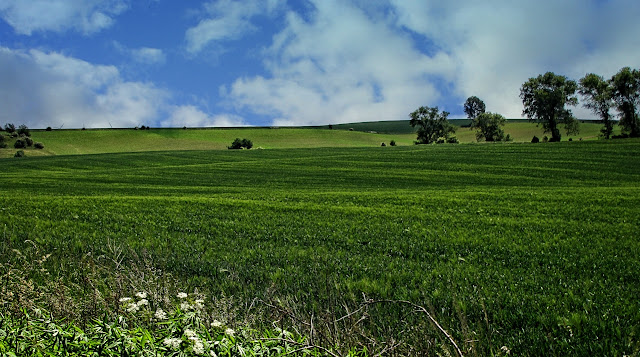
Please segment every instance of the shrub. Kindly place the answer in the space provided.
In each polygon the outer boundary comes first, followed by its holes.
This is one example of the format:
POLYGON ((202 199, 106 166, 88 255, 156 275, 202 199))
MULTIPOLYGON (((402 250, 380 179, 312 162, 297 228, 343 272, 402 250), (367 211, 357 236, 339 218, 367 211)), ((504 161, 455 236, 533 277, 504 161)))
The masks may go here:
POLYGON ((52 131, 52 127, 48 126, 46 129, 46 131, 52 131))
POLYGON ((16 130, 15 125, 11 123, 6 123, 4 127, 4 130, 9 133, 14 133, 16 130))
POLYGON ((543 142, 548 142, 549 140, 550 139, 546 136, 543 137, 543 142))
POLYGON ((253 144, 251 140, 247 139, 242 139, 242 144, 241 144, 243 148, 250 149, 253 147, 253 144))
POLYGON ((459 140, 454 136, 452 137, 450 137, 446 139, 447 144, 448 143, 457 144, 459 143, 459 140))
POLYGON ((183 130, 186 130, 188 128, 185 126, 183 126, 183 130))
POLYGON ((20 149, 25 148, 26 148, 27 145, 25 140, 23 139, 17 139, 14 144, 14 148, 20 149))
POLYGON ((574 140, 571 138, 569 138, 568 141, 570 141, 570 142, 574 140))
POLYGON ((228 149, 250 149, 254 146, 251 140, 245 138, 245 139, 236 138, 232 143, 231 146, 228 146, 228 149))
POLYGON ((38 149, 44 149, 44 144, 40 142, 36 142, 34 145, 35 148, 38 149))
POLYGON ((15 153, 14 157, 24 157, 25 155, 25 154, 23 150, 19 150, 15 153))
POLYGON ((29 137, 25 137, 24 139, 26 143, 27 146, 30 147, 34 145, 34 141, 29 137))
POLYGON ((29 130, 27 126, 23 124, 24 125, 20 125, 17 131, 18 134, 20 135, 31 136, 30 130, 29 130))
POLYGON ((511 134, 507 134, 505 137, 505 141, 509 142, 513 141, 513 138, 509 135, 511 134))
POLYGON ((391 140, 390 142, 390 146, 396 146, 396 144, 395 140, 391 140))
POLYGON ((386 145, 383 141, 381 145, 383 147, 385 147, 386 145))
POLYGON ((532 141, 531 139, 531 143, 539 143, 540 141, 540 140, 537 136, 533 136, 532 141))

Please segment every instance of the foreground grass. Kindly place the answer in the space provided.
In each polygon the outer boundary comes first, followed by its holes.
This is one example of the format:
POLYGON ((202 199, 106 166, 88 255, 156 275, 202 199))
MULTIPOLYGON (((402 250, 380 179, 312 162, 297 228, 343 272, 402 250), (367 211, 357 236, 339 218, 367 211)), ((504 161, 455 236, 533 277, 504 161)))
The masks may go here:
POLYGON ((448 340, 425 318, 410 314, 411 309, 392 303, 370 305, 352 321, 338 320, 370 300, 407 300, 426 307, 467 354, 488 355, 510 352, 516 355, 630 355, 639 353, 640 315, 640 262, 640 141, 633 140, 534 144, 410 146, 406 147, 169 152, 50 157, 2 160, 2 244, 0 248, 4 282, 10 268, 22 268, 31 287, 21 296, 16 289, 2 290, 3 309, 9 311, 30 301, 38 301, 57 316, 80 322, 117 309, 119 299, 136 291, 160 292, 171 290, 166 284, 190 291, 198 290, 232 307, 224 315, 232 326, 265 326, 276 320, 296 328, 303 334, 346 355, 356 345, 379 351, 391 345, 398 355, 453 353, 448 340), (27 262, 51 253, 41 268, 27 269, 27 262), (32 252, 33 259, 20 259, 16 252, 32 252))

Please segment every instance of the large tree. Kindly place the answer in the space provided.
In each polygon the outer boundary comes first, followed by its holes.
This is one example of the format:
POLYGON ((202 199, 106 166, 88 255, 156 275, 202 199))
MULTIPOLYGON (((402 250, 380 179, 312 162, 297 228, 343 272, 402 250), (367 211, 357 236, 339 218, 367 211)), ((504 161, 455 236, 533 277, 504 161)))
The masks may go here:
POLYGON ((471 128, 477 129, 476 138, 479 141, 483 139, 486 141, 502 141, 504 138, 504 130, 501 128, 504 126, 506 119, 502 115, 495 113, 488 112, 486 113, 482 113, 472 119, 471 128))
POLYGON ((470 96, 466 101, 464 105, 464 111, 469 119, 474 119, 479 115, 485 112, 486 108, 485 104, 482 100, 475 96, 470 96))
POLYGON ((628 67, 624 67, 616 74, 611 78, 610 82, 612 89, 612 96, 620 116, 620 124, 623 128, 630 136, 635 137, 640 136, 640 121, 638 117, 637 109, 640 104, 640 71, 636 70, 632 70, 628 67))
POLYGON ((551 72, 548 72, 535 78, 531 78, 522 85, 520 96, 523 101, 524 107, 523 113, 530 121, 534 121, 542 125, 545 133, 550 133, 552 136, 550 141, 560 141, 561 135, 557 125, 563 122, 568 135, 578 133, 578 122, 573 116, 571 111, 565 108, 566 105, 576 106, 579 103, 575 94, 577 87, 576 82, 565 77, 551 72))
POLYGON ((609 139, 612 134, 614 122, 611 117, 610 110, 613 104, 612 86, 603 77, 593 73, 589 73, 579 81, 579 87, 578 92, 584 97, 585 101, 584 107, 591 109, 594 114, 598 115, 604 126, 601 130, 602 133, 605 138, 609 139))
POLYGON ((438 107, 427 107, 423 106, 410 114, 410 125, 415 128, 418 125, 418 133, 417 142, 423 144, 430 144, 442 138, 446 141, 454 138, 455 128, 452 124, 448 122, 447 118, 450 113, 445 111, 439 112, 438 107))

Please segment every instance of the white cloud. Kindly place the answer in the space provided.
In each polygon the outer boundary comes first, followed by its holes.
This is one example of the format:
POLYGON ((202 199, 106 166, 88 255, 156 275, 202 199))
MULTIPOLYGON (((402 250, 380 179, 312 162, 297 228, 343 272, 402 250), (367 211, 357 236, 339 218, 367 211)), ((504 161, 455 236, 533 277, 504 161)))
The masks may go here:
POLYGON ((225 114, 212 116, 191 105, 175 106, 171 114, 167 119, 163 120, 160 124, 163 127, 231 127, 246 126, 244 120, 238 116, 225 114))
POLYGON ((86 35, 99 31, 112 25, 115 17, 128 8, 126 0, 0 0, 0 16, 15 29, 18 34, 30 35, 35 31, 47 31, 62 32, 72 29, 79 31, 86 35))
POLYGON ((273 45, 265 52, 265 65, 271 77, 260 76, 238 79, 230 86, 229 97, 236 105, 278 118, 273 125, 317 124, 406 118, 409 109, 424 104, 436 105, 440 95, 432 82, 453 75, 454 66, 447 54, 441 53, 430 57, 416 50, 410 36, 382 21, 373 21, 365 12, 351 5, 335 1, 315 1, 316 10, 307 22, 298 13, 290 12, 287 16, 286 28, 274 37, 273 45))
POLYGON ((204 5, 206 17, 199 22, 196 26, 189 28, 186 32, 185 36, 187 51, 192 54, 197 54, 210 44, 222 41, 239 39, 244 35, 257 29, 251 22, 252 18, 258 15, 273 13, 281 4, 283 0, 255 1, 219 0, 212 1, 204 5))
MULTIPOLYGON (((421 105, 437 105, 453 113, 452 117, 463 117, 462 105, 467 96, 476 95, 485 101, 488 109, 511 118, 521 118, 522 106, 519 89, 527 79, 549 71, 577 80, 590 71, 609 77, 623 66, 635 66, 633 59, 640 58, 640 21, 640 3, 629 0, 594 1, 570 0, 559 2, 555 0, 521 1, 494 0, 487 2, 460 0, 444 2, 391 0, 372 3, 361 1, 310 0, 313 7, 309 13, 288 12, 284 29, 275 36, 263 59, 265 74, 239 78, 225 88, 227 99, 238 107, 275 118, 274 125, 322 124, 368 120, 406 119, 409 112, 421 105)), ((581 106, 572 109, 578 117, 590 119, 593 115, 581 106)))
POLYGON ((118 70, 112 66, 96 65, 57 53, 46 53, 38 50, 22 51, 0 47, 0 77, 4 79, 0 84, 0 106, 3 110, 4 122, 24 123, 30 127, 62 126, 66 128, 95 127, 130 127, 156 121, 161 114, 165 102, 169 97, 169 93, 148 83, 126 81, 122 79, 118 70))
POLYGON ((157 65, 164 64, 166 60, 166 55, 163 50, 155 48, 144 47, 138 48, 129 48, 114 40, 113 46, 121 53, 131 57, 134 61, 140 64, 149 65, 157 65))
MULTIPOLYGON (((623 66, 635 64, 628 62, 634 58, 640 58, 640 41, 637 35, 640 31, 640 23, 636 20, 640 15, 640 2, 625 0, 615 0, 606 2, 574 0, 561 1, 549 0, 515 2, 503 0, 484 2, 461 1, 431 2, 392 0, 397 16, 397 25, 402 26, 433 41, 441 51, 449 53, 456 63, 455 91, 462 99, 475 94, 484 99, 489 110, 501 113, 510 118, 521 118, 522 103, 519 97, 520 87, 527 79, 549 71, 577 80, 590 71, 609 76, 623 66)), ((589 112, 578 106, 573 112, 580 117, 594 117, 589 112)))

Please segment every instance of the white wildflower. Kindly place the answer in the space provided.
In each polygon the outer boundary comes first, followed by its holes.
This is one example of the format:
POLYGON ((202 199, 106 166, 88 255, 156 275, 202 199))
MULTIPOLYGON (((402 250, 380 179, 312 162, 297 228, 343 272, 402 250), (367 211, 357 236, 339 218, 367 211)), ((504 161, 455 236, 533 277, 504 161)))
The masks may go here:
POLYGON ((177 295, 178 298, 182 299, 187 298, 188 295, 187 294, 183 292, 179 292, 177 295))
POLYGON ((188 310, 192 309, 192 305, 188 304, 190 303, 184 302, 180 304, 180 309, 184 311, 188 311, 188 310))
POLYGON ((197 337, 195 336, 197 336, 195 331, 189 329, 185 329, 184 334, 187 338, 197 337))
POLYGON ((134 313, 138 311, 139 310, 139 306, 136 304, 130 304, 127 309, 126 311, 132 313, 134 313))
POLYGON ((146 299, 147 298, 147 294, 144 292, 139 292, 135 294, 138 298, 142 299, 146 299))
POLYGON ((211 327, 215 328, 219 328, 223 326, 222 322, 218 321, 219 320, 215 320, 211 323, 211 327))
POLYGON ((235 332, 233 329, 229 328, 228 327, 225 331, 225 334, 231 336, 232 336, 236 333, 235 332))
POLYGON ((122 303, 131 301, 133 299, 129 297, 122 297, 124 298, 120 298, 119 301, 120 302, 122 303))
POLYGON ((182 341, 182 339, 178 338, 165 338, 163 342, 165 345, 174 349, 179 349, 182 341))
POLYGON ((194 353, 198 355, 200 355, 204 353, 204 346, 202 342, 199 339, 194 341, 194 344, 192 348, 194 353))
POLYGON ((212 357, 217 357, 217 354, 212 350, 211 349, 210 354, 212 357))
POLYGON ((167 314, 160 308, 158 308, 155 313, 154 316, 155 318, 159 320, 163 320, 167 319, 167 314))
POLYGON ((143 299, 137 302, 137 306, 139 307, 143 306, 148 305, 148 301, 149 300, 143 299))
POLYGON ((202 299, 198 299, 193 303, 195 303, 195 307, 198 309, 203 309, 204 307, 204 300, 202 299))

